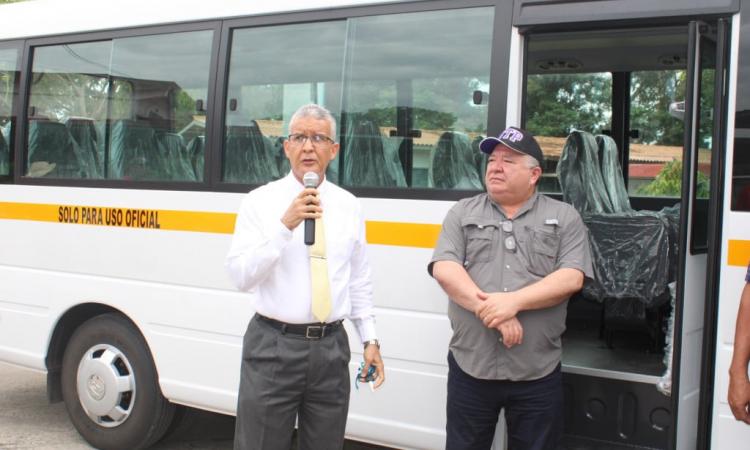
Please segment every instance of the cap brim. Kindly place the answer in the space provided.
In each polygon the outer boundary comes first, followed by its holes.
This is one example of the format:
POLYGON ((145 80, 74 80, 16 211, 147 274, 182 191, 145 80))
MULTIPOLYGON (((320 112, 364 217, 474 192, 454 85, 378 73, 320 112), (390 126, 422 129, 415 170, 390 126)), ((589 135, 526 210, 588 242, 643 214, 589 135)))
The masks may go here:
POLYGON ((520 154, 528 155, 529 154, 495 137, 488 137, 480 141, 479 147, 481 151, 487 154, 491 154, 498 145, 502 145, 520 154))
POLYGON ((480 141, 479 148, 482 152, 487 154, 491 154, 497 145, 502 143, 498 138, 494 137, 488 137, 480 141))

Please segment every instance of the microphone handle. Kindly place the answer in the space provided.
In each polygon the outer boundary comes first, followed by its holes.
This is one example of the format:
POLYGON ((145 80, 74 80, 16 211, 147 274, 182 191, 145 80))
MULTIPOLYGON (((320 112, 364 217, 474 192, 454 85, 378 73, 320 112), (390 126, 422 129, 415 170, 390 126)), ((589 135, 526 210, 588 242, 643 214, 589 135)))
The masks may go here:
POLYGON ((313 245, 315 241, 315 219, 305 219, 304 238, 304 243, 307 245, 313 245))

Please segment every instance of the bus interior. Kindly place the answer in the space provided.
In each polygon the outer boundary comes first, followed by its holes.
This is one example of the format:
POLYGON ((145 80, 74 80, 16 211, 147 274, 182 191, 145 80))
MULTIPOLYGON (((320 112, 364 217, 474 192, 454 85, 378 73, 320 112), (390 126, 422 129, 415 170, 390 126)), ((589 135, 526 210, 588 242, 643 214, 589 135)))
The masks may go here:
MULTIPOLYGON (((523 125, 537 135, 546 157, 541 189, 576 206, 589 230, 595 275, 569 303, 566 333, 563 337, 563 365, 566 372, 566 407, 572 412, 565 431, 573 440, 576 436, 647 447, 666 448, 671 438, 668 432, 673 413, 671 395, 675 312, 675 287, 679 257, 683 252, 700 253, 706 250, 706 221, 711 165, 715 57, 709 45, 701 55, 701 88, 695 201, 690 249, 683 244, 680 208, 683 195, 684 119, 688 56, 688 28, 682 24, 669 27, 627 27, 611 29, 532 31, 525 34, 524 92, 522 109, 523 125), (650 418, 631 417, 591 427, 591 422, 605 416, 605 410, 624 400, 627 410, 651 411, 650 418), (579 420, 574 411, 581 411, 586 419, 579 420)), ((703 24, 708 34, 712 27, 703 24)))

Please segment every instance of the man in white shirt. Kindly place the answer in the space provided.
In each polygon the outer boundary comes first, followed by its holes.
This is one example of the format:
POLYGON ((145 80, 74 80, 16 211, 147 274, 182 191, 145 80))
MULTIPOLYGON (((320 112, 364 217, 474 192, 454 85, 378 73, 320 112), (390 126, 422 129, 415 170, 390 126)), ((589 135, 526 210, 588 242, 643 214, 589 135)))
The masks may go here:
POLYGON ((233 241, 226 263, 230 275, 239 290, 256 292, 255 315, 248 326, 244 339, 234 448, 289 450, 296 417, 299 426, 298 440, 300 450, 339 449, 343 447, 350 389, 348 365, 350 360, 348 337, 341 323, 345 317, 352 321, 364 345, 364 374, 370 366, 375 367, 375 387, 379 387, 386 378, 375 331, 372 309, 372 288, 361 206, 354 196, 325 179, 326 168, 338 153, 335 119, 327 110, 311 103, 298 109, 289 121, 289 137, 284 141, 284 151, 291 164, 291 174, 251 191, 244 199, 237 217, 233 241), (322 219, 325 244, 325 256, 330 307, 324 320, 316 319, 313 313, 313 286, 315 275, 311 275, 311 249, 303 240, 305 219, 322 219), (303 178, 307 172, 315 172, 321 181, 316 188, 303 185, 303 178))

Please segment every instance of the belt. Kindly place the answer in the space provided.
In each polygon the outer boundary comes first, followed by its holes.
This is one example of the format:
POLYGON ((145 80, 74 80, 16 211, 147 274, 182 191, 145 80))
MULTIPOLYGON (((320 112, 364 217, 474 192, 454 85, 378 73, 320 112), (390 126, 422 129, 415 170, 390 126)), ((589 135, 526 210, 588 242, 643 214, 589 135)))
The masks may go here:
POLYGON ((334 333, 343 327, 342 320, 329 323, 317 323, 297 324, 285 323, 259 314, 255 314, 259 319, 273 327, 279 330, 284 334, 289 334, 301 336, 307 339, 319 339, 334 333))

